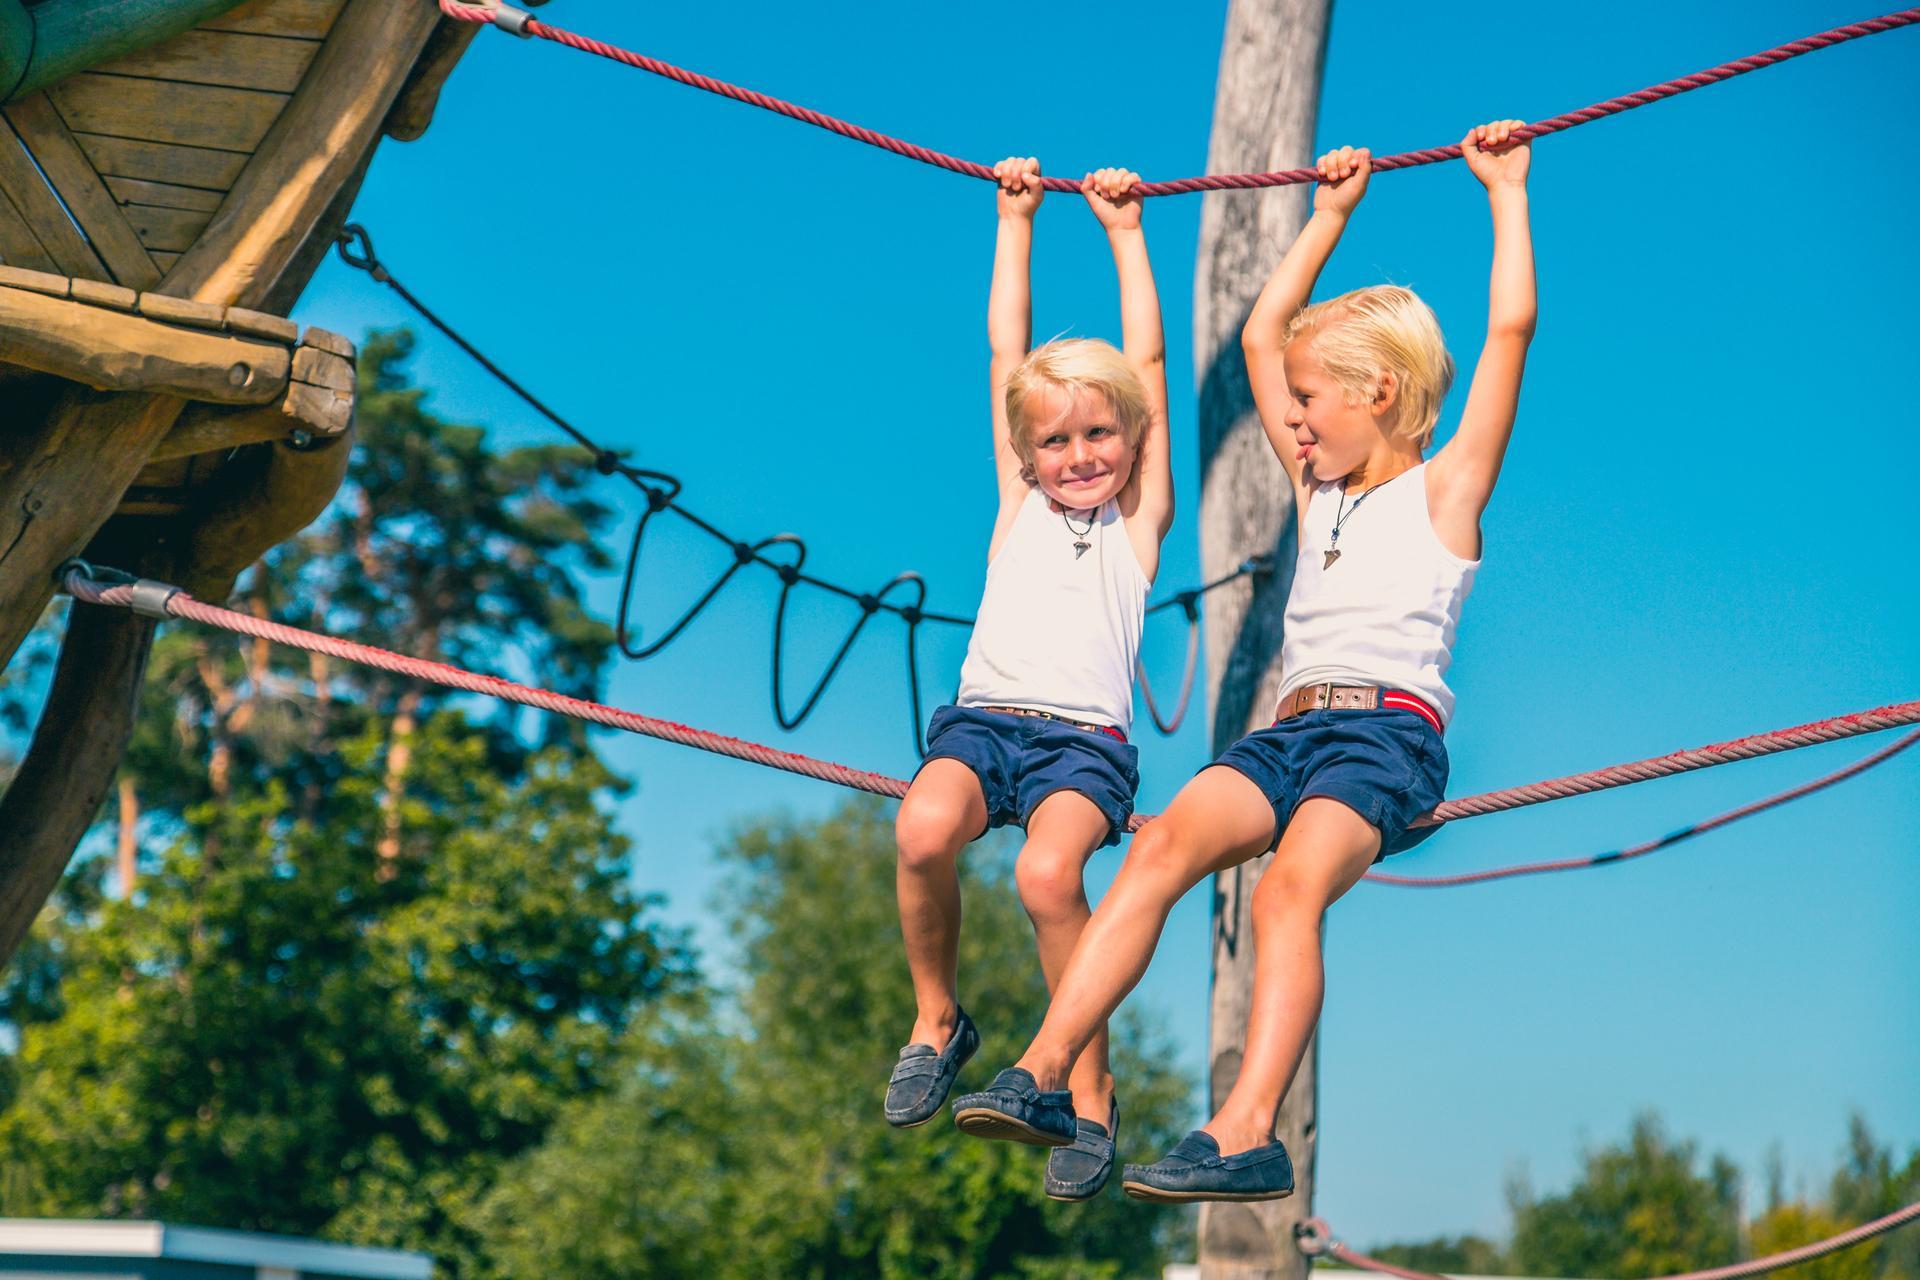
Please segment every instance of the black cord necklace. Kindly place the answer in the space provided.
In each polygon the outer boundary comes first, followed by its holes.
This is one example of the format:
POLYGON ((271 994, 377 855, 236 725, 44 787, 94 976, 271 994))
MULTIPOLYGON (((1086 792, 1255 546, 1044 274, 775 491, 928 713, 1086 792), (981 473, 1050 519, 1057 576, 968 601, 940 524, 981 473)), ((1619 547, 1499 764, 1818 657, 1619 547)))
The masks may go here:
POLYGON ((1069 510, 1063 507, 1061 513, 1063 520, 1071 533, 1075 535, 1074 547, 1076 560, 1082 557, 1091 545, 1086 539, 1097 519, 1097 510, 1088 516, 1086 529, 1075 529, 1069 510))
POLYGON ((1341 529, 1346 520, 1356 514, 1368 496, 1378 489, 1409 472, 1403 472, 1369 487, 1355 500, 1351 512, 1346 507, 1347 487, 1342 484, 1340 505, 1330 535, 1329 548, 1324 554, 1323 571, 1331 568, 1341 555, 1337 545, 1341 529))

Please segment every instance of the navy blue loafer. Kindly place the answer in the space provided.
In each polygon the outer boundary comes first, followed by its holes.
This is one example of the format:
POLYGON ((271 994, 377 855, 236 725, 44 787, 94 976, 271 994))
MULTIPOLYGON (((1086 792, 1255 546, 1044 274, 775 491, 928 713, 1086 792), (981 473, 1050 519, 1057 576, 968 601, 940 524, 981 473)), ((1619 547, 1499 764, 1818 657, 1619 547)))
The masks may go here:
POLYGON ((1000 1071, 986 1091, 963 1096, 954 1103, 954 1124, 964 1132, 983 1138, 1007 1140, 1038 1146, 1070 1146, 1076 1139, 1076 1119, 1069 1090, 1040 1091, 1032 1074, 1016 1067, 1000 1071))
POLYGON ((1049 1198, 1066 1201, 1083 1201, 1097 1195, 1108 1181, 1114 1162, 1119 1120, 1117 1097, 1112 1102, 1110 1126, 1083 1118, 1076 1118, 1076 1138, 1071 1146, 1055 1148, 1048 1153, 1044 1182, 1044 1192, 1049 1198))
POLYGON ((964 1010, 959 1010, 952 1038, 944 1049, 938 1052, 930 1045, 915 1043, 902 1048, 888 1083, 884 1107, 886 1122, 896 1127, 914 1127, 925 1123, 940 1111, 961 1068, 979 1048, 979 1036, 975 1026, 964 1010))
POLYGON ((1192 1201, 1262 1201, 1284 1198, 1293 1192, 1293 1169, 1284 1145, 1277 1141, 1223 1158, 1214 1137, 1198 1129, 1185 1136, 1162 1160, 1150 1165, 1126 1165, 1122 1186, 1127 1195, 1140 1200, 1177 1203, 1192 1201))

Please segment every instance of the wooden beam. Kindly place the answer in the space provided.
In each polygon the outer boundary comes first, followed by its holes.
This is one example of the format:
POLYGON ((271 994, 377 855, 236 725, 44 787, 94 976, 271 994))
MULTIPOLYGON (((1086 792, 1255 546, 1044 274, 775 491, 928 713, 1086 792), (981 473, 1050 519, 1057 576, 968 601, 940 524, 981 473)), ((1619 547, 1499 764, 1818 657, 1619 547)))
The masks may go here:
POLYGON ((137 289, 151 288, 162 276, 118 204, 44 93, 37 93, 6 105, 3 112, 118 283, 137 289))
POLYGON ((141 204, 156 207, 197 211, 209 214, 216 211, 224 196, 223 191, 122 177, 107 177, 104 184, 116 200, 126 204, 141 204))
POLYGON ((0 801, 0 830, 9 834, 0 844, 0 968, 8 963, 62 876, 75 846, 98 815, 131 733, 156 621, 119 610, 74 603, 49 695, 27 754, 0 801))
POLYGON ((416 140, 423 135, 430 124, 445 82, 480 30, 482 25, 443 17, 432 33, 384 124, 385 135, 403 142, 416 140))
POLYGON ((302 37, 317 40, 325 38, 338 16, 346 0, 249 0, 234 9, 200 24, 201 29, 302 37))
POLYGON ((84 72, 49 87, 48 93, 73 131, 236 151, 255 151, 289 100, 284 94, 84 72))
POLYGON ((159 44, 93 68, 104 73, 289 94, 296 88, 320 46, 313 40, 206 30, 190 30, 159 44))
POLYGON ((148 248, 168 252, 186 252, 211 220, 210 212, 129 203, 125 208, 126 217, 137 233, 142 244, 148 248))
POLYGON ((29 221, 16 207, 0 183, 0 264, 33 270, 51 272, 57 271, 57 265, 35 233, 29 221))
POLYGON ((54 268, 63 274, 104 280, 111 278, 103 263, 75 226, 65 209, 40 173, 26 147, 9 122, 0 117, 0 190, 8 195, 54 263, 54 268))
POLYGON ((298 254, 339 190, 363 163, 392 104, 440 14, 432 4, 388 0, 349 0, 299 89, 260 144, 255 157, 195 246, 185 252, 162 283, 162 292, 231 304, 259 305, 298 254))
POLYGON ((230 189, 252 156, 250 152, 218 150, 77 132, 73 135, 99 174, 207 189, 223 194, 230 189))
POLYGON ((70 387, 33 429, 13 438, 0 456, 0 670, 6 665, 52 595, 54 567, 78 553, 117 506, 120 497, 179 414, 184 401, 165 395, 102 393, 70 387))
POLYGON ((159 323, 139 316, 20 289, 0 287, 0 360, 67 378, 98 390, 161 392, 183 398, 240 404, 267 403, 283 395, 291 373, 291 352, 278 343, 159 323))
POLYGON ((291 379, 284 399, 278 404, 254 406, 189 405, 149 457, 149 464, 193 455, 225 451, 245 445, 290 440, 297 431, 304 431, 310 442, 320 443, 349 431, 353 420, 356 384, 352 359, 340 354, 334 335, 314 329, 309 340, 294 353, 291 379))

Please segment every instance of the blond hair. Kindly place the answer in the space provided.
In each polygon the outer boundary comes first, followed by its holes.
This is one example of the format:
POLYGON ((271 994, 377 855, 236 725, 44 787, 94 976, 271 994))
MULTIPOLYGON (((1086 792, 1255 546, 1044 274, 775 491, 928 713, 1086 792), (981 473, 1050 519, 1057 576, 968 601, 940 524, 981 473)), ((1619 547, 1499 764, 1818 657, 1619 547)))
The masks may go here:
POLYGON ((1428 446, 1455 370, 1435 314, 1414 292, 1399 285, 1368 286, 1306 307, 1294 315, 1285 332, 1283 344, 1304 337, 1330 379, 1345 390, 1347 404, 1369 403, 1377 394, 1380 374, 1391 373, 1397 385, 1396 409, 1390 431, 1412 437, 1422 450, 1428 446))
POLYGON ((1035 393, 1044 385, 1060 388, 1073 398, 1089 392, 1099 395, 1109 408, 1126 444, 1137 450, 1144 436, 1150 415, 1146 392, 1137 374, 1121 352, 1107 342, 1096 339, 1054 339, 1032 350, 1006 381, 1005 407, 1013 450, 1025 466, 1033 465, 1035 448, 1028 411, 1035 393))

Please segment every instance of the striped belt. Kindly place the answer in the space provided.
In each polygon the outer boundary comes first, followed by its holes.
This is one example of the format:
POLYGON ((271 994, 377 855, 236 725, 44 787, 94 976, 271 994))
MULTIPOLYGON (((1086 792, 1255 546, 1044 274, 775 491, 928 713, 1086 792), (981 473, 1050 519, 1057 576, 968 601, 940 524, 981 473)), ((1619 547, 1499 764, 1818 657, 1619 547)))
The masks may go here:
POLYGON ((1124 743, 1128 742, 1127 735, 1116 727, 1081 721, 1038 709, 995 705, 986 705, 975 709, 986 711, 1045 719, 1086 731, 1104 734, 1124 743))
POLYGON ((1304 686, 1281 698, 1274 724, 1313 710, 1355 710, 1390 709, 1410 711, 1422 717, 1439 733, 1445 732, 1439 715, 1425 700, 1403 691, 1375 686, 1353 686, 1328 683, 1304 686))

